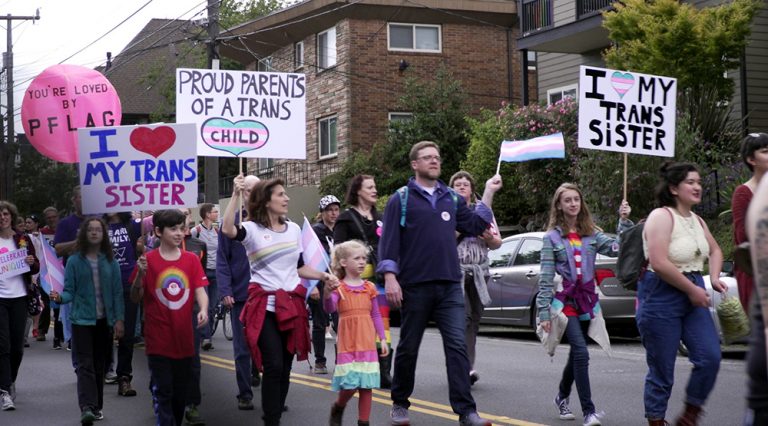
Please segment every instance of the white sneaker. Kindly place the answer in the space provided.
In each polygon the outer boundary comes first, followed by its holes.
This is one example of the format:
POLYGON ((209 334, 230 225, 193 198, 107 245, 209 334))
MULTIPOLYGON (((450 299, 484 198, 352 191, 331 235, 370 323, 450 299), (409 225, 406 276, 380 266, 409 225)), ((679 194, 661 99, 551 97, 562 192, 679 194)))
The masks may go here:
POLYGON ((590 413, 584 417, 584 426, 601 426, 600 417, 601 419, 602 415, 595 413, 590 413))
POLYGON ((13 401, 10 395, 7 391, 0 390, 0 410, 5 411, 15 410, 15 406, 13 401))

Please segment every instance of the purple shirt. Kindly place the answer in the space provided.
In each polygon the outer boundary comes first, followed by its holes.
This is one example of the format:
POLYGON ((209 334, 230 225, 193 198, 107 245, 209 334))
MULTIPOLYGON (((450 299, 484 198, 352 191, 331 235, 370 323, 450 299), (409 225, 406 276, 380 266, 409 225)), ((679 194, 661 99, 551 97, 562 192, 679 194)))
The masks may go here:
MULTIPOLYGON (((76 240, 79 228, 85 218, 72 214, 61 220, 58 224, 53 242, 54 246, 60 243, 64 243, 71 242, 76 240)), ((63 261, 65 266, 69 256, 63 256, 63 261)))

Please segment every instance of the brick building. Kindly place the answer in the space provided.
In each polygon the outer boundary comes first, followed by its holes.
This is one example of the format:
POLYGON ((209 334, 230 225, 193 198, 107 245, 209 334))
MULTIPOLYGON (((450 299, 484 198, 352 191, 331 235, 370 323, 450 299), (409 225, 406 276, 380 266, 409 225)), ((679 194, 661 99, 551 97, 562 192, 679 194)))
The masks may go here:
MULTIPOLYGON (((409 111, 397 111, 397 102, 402 93, 407 74, 427 79, 444 63, 470 96, 470 110, 475 114, 482 108, 498 108, 502 100, 521 104, 524 81, 535 92, 532 78, 522 76, 522 63, 516 43, 519 34, 516 2, 501 0, 360 0, 351 2, 339 0, 307 0, 222 33, 221 55, 235 59, 251 70, 306 73, 307 83, 307 159, 302 161, 271 159, 250 160, 248 170, 264 177, 283 177, 289 186, 317 186, 322 177, 335 171, 351 152, 385 142, 389 120, 408 119, 409 111)), ((526 67, 526 74, 535 75, 534 67, 526 67)))

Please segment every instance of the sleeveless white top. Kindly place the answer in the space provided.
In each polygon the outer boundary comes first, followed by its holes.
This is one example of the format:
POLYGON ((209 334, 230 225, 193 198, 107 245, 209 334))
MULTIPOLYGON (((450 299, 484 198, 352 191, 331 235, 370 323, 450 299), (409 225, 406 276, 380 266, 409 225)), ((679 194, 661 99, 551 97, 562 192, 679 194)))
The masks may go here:
MULTIPOLYGON (((703 271, 704 267, 704 261, 708 258, 709 252, 709 246, 700 220, 696 214, 692 213, 690 217, 684 217, 678 213, 676 209, 670 208, 665 209, 672 214, 673 220, 673 225, 668 252, 668 258, 677 269, 681 272, 703 271)), ((648 258, 648 249, 645 233, 643 233, 643 247, 646 258, 648 258)), ((649 263, 648 269, 653 270, 649 263)))

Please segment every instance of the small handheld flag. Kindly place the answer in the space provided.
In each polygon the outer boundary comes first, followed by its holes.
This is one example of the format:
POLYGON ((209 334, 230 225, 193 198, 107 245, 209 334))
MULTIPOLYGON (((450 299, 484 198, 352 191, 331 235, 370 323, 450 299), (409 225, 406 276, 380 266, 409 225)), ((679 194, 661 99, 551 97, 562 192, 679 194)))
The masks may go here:
MULTIPOLYGON (((324 272, 330 269, 330 262, 328 256, 319 239, 312 228, 308 220, 305 215, 301 231, 301 239, 303 248, 302 257, 304 264, 309 266, 316 270, 324 272)), ((307 296, 319 282, 318 280, 312 280, 302 279, 302 283, 307 289, 307 296)))
POLYGON ((51 289, 60 293, 64 290, 65 274, 64 267, 60 259, 57 257, 54 249, 41 234, 38 237, 43 248, 41 253, 38 256, 40 263, 40 270, 41 286, 46 293, 50 293, 51 289))
POLYGON ((501 162, 522 162, 536 159, 557 158, 565 158, 565 147, 562 133, 538 137, 522 141, 503 141, 501 145, 499 160, 497 167, 497 175, 501 162))

